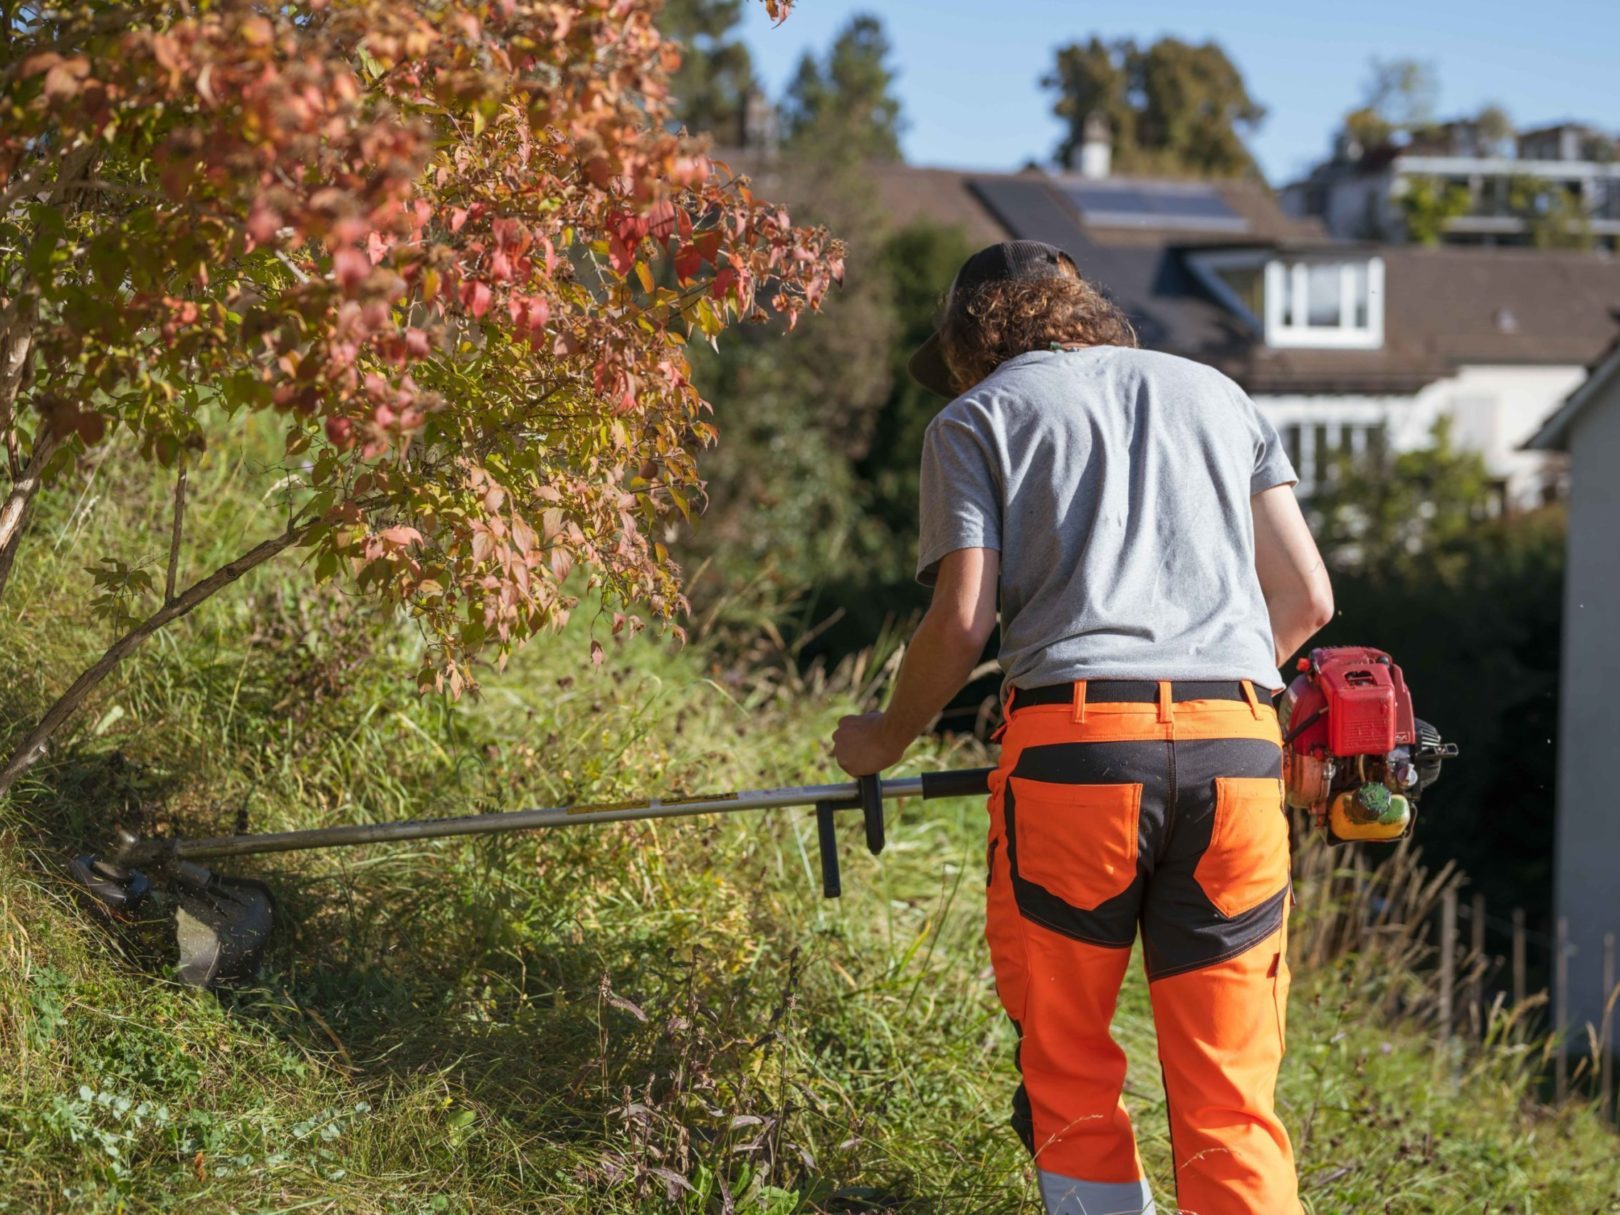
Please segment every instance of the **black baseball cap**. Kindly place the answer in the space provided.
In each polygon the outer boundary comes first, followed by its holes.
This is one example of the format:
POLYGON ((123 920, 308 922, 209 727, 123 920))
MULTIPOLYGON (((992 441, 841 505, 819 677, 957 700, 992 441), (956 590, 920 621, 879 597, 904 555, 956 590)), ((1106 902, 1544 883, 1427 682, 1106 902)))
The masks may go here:
MULTIPOLYGON (((989 246, 971 255, 958 271, 947 296, 947 311, 950 299, 958 290, 971 289, 989 282, 1005 280, 1033 280, 1075 272, 1075 264, 1068 254, 1055 246, 1040 241, 1014 240, 989 246)), ((908 362, 908 371, 915 380, 930 391, 947 398, 956 396, 952 377, 943 355, 940 333, 936 330, 914 353, 908 362)))

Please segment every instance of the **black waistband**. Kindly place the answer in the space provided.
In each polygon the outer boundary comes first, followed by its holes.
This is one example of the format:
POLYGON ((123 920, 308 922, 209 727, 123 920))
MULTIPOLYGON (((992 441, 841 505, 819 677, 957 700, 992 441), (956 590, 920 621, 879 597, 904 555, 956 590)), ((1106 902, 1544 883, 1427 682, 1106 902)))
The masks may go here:
MULTIPOLYGON (((1153 681, 1139 680, 1087 680, 1086 700, 1092 704, 1113 703, 1152 704, 1159 700, 1159 684, 1153 681)), ((1243 683, 1235 680, 1211 680, 1207 681, 1172 681, 1171 697, 1174 702, 1201 700, 1247 701, 1243 683)), ((1013 709, 1040 705, 1073 703, 1074 683, 1066 683, 1027 688, 1013 688, 1011 705, 1013 709)))

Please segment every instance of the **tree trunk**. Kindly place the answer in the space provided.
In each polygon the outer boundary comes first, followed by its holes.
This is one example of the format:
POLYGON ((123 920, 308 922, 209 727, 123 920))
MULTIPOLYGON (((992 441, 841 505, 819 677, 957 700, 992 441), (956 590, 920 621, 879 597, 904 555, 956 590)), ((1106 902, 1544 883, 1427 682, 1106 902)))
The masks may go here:
MULTIPOLYGON (((16 411, 33 353, 34 326, 37 320, 37 299, 34 287, 25 279, 16 285, 0 284, 0 289, 11 297, 0 322, 0 435, 4 435, 12 469, 16 473, 16 411)), ((41 486, 45 466, 64 440, 42 423, 26 466, 14 477, 12 487, 0 509, 0 596, 4 591, 35 498, 41 486)), ((92 171, 101 154, 98 145, 92 141, 70 151, 61 161, 57 176, 43 200, 48 206, 68 206, 68 196, 92 171)), ((9 217, 9 206, 21 201, 24 195, 7 195, 7 209, 0 211, 0 218, 9 217)), ((30 243, 30 252, 40 238, 37 231, 30 243)))
POLYGON ((194 609, 217 592, 302 539, 308 533, 308 526, 294 528, 263 542, 185 590, 113 644, 97 662, 82 673, 45 714, 0 772, 0 796, 4 796, 22 773, 42 755, 50 739, 102 680, 128 655, 157 630, 194 609))
POLYGON ((0 509, 0 596, 2 596, 18 551, 34 501, 43 481, 44 469, 64 439, 42 426, 22 475, 15 482, 0 509))

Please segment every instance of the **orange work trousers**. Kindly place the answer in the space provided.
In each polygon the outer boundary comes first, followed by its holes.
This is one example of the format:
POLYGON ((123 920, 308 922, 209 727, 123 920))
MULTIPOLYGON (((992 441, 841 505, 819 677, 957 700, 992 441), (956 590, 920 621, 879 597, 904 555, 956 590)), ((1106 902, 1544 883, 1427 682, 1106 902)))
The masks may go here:
POLYGON ((1284 1046, 1288 969, 1285 957, 1286 915, 1291 898, 1289 837, 1281 783, 1281 740, 1275 711, 1247 683, 1205 684, 1096 681, 1035 690, 1023 708, 1013 692, 989 802, 987 931, 999 997, 1018 1030, 1020 1083, 1012 1121, 1033 1154, 1049 1215, 1122 1215, 1156 1211, 1121 1097, 1127 1062, 1109 1029, 1139 925, 1168 1109, 1179 1210, 1195 1215, 1296 1215, 1300 1210, 1291 1144, 1274 1108, 1274 1090, 1284 1046))

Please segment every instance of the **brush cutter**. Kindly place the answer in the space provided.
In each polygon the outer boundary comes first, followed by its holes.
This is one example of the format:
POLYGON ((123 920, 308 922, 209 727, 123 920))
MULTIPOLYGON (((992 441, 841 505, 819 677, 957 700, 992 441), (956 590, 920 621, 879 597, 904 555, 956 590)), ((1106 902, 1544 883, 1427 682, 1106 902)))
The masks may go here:
POLYGON ((845 783, 561 807, 262 834, 243 834, 198 839, 138 838, 124 831, 110 860, 94 854, 75 858, 69 875, 90 897, 113 914, 130 915, 150 899, 173 903, 179 942, 179 979, 188 984, 205 988, 226 985, 253 975, 274 922, 274 902, 265 884, 217 874, 198 862, 239 856, 637 820, 810 806, 816 810, 823 894, 829 899, 841 896, 841 881, 834 822, 836 811, 861 809, 867 847, 874 856, 885 848, 884 800, 914 797, 933 799, 987 794, 990 768, 933 773, 884 781, 876 775, 845 783), (139 866, 149 868, 164 879, 157 890, 139 866))
POLYGON ((1387 652, 1367 646, 1318 647, 1298 661, 1298 675, 1280 699, 1279 714, 1284 730, 1284 776, 1288 804, 1311 812, 1323 827, 1330 846, 1356 842, 1395 842, 1411 833, 1420 796, 1440 777, 1443 761, 1458 756, 1458 746, 1444 742, 1435 727, 1414 715, 1412 695, 1400 668, 1387 652))

